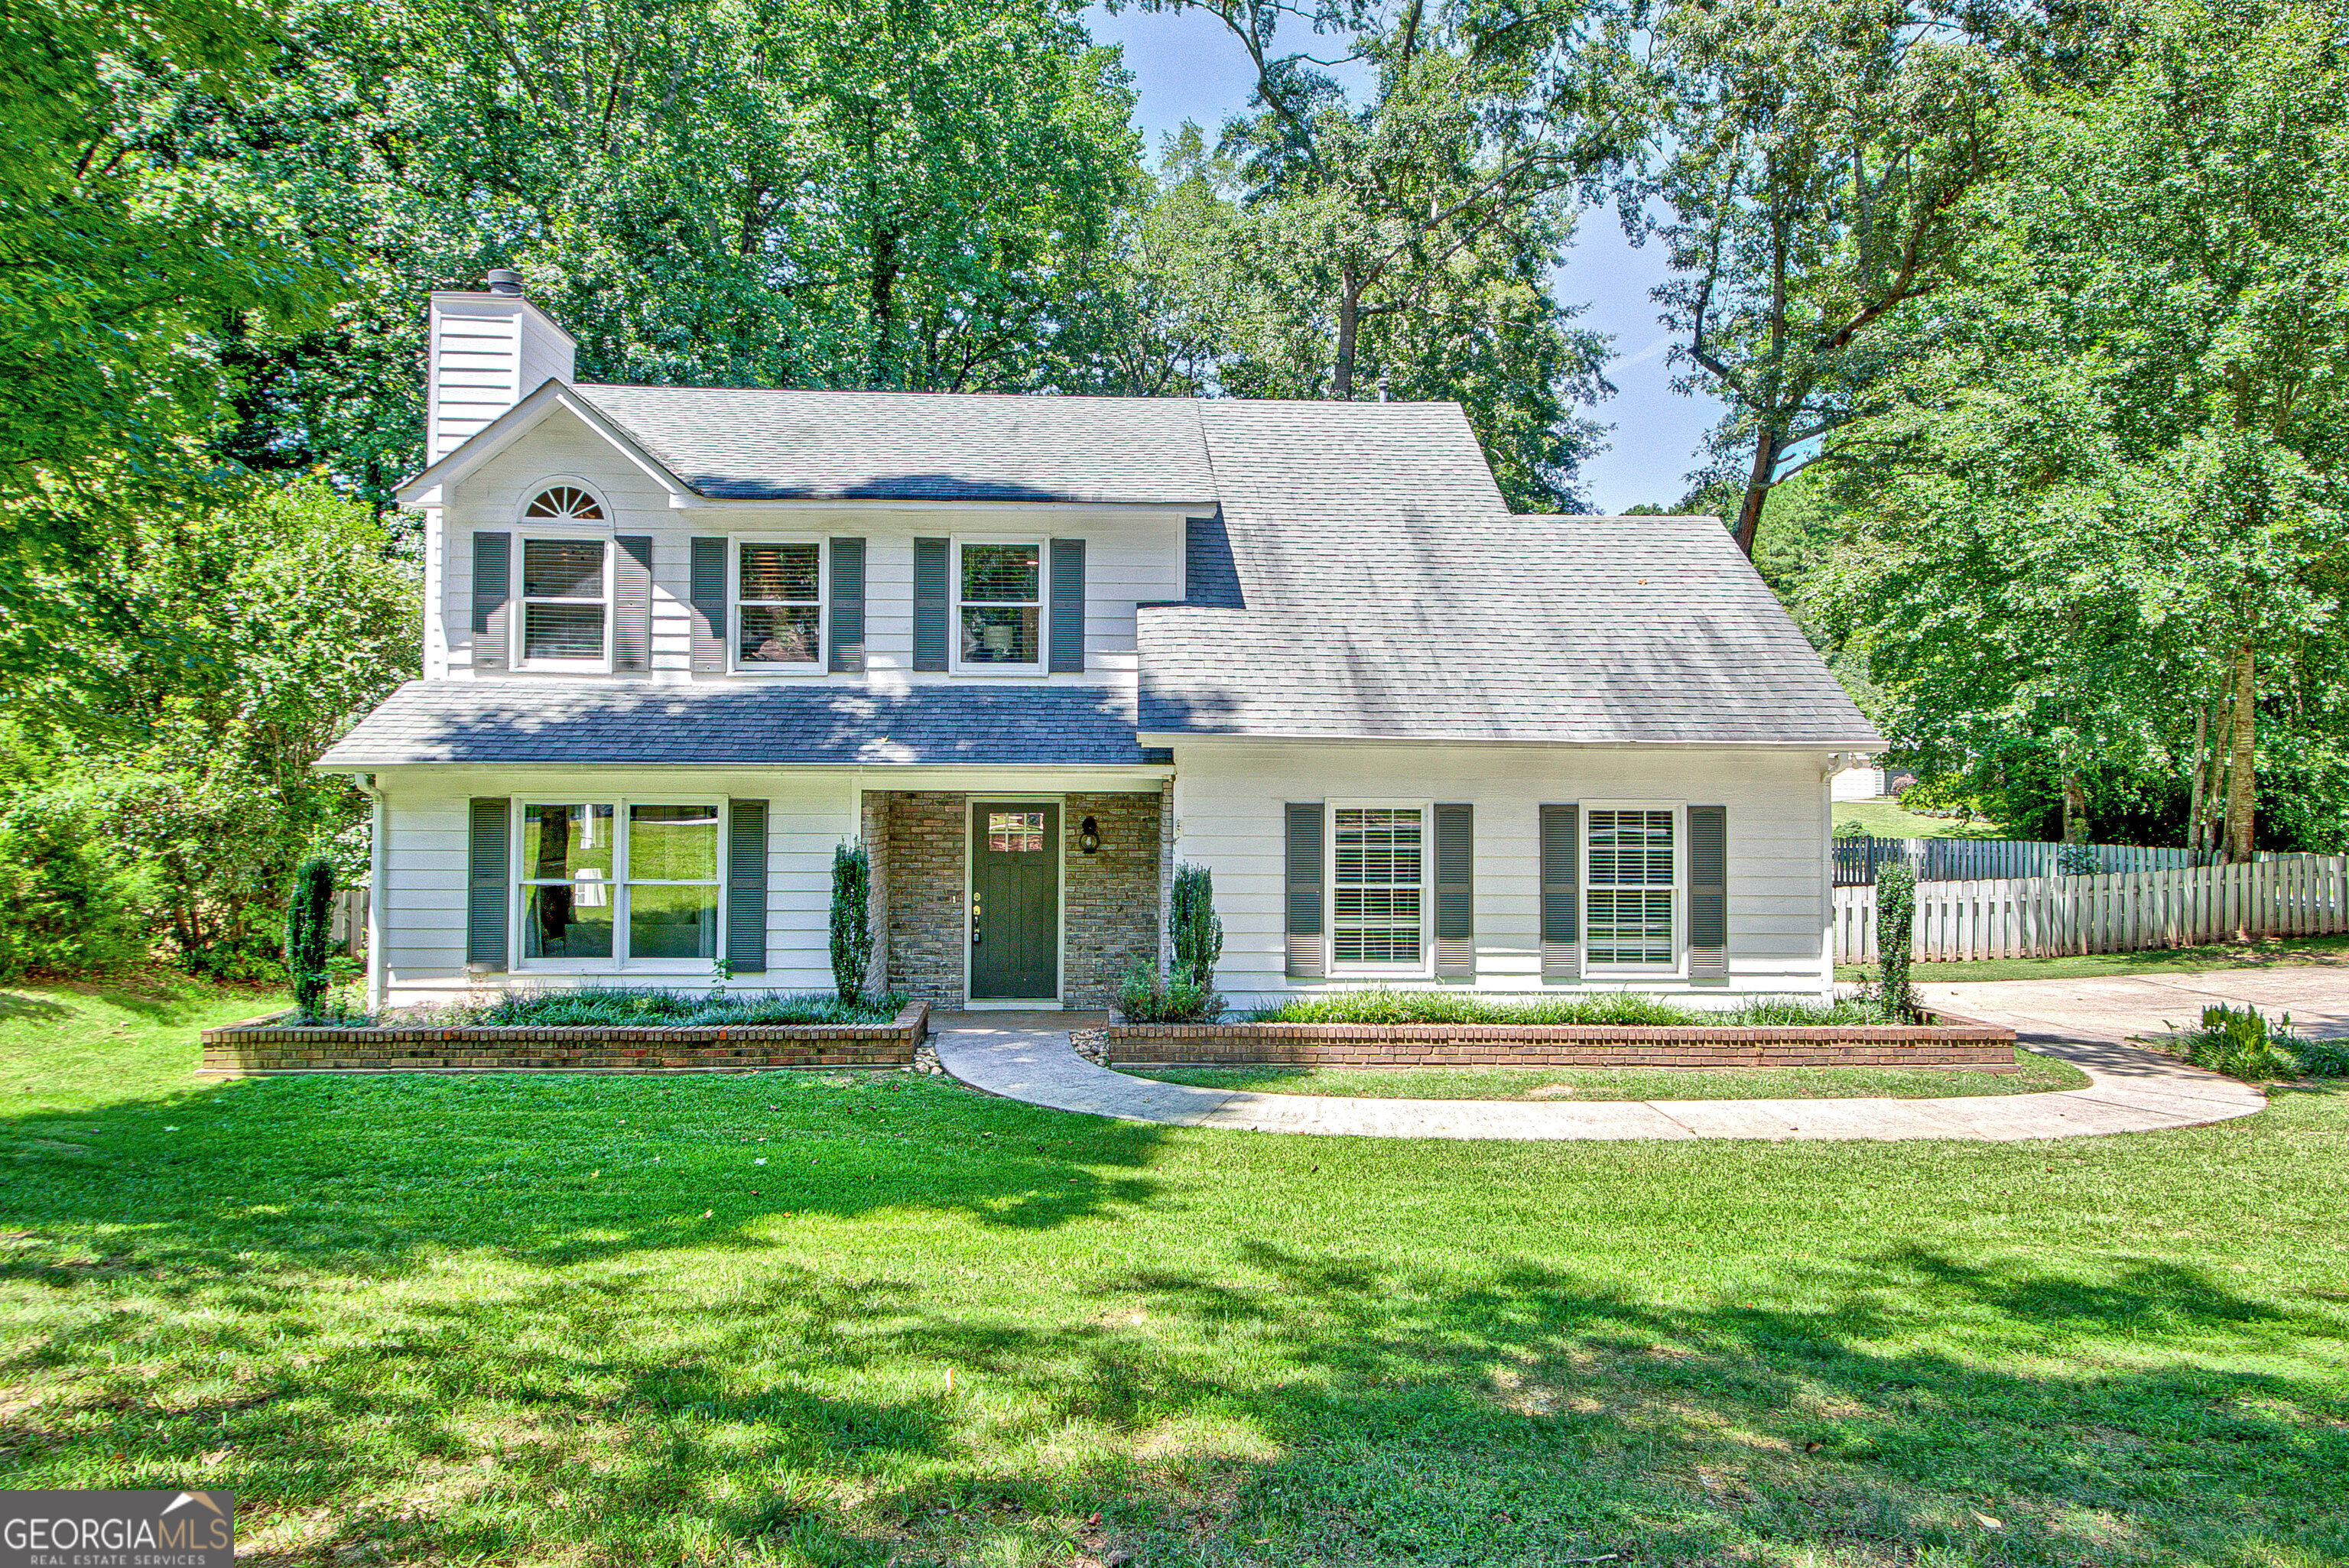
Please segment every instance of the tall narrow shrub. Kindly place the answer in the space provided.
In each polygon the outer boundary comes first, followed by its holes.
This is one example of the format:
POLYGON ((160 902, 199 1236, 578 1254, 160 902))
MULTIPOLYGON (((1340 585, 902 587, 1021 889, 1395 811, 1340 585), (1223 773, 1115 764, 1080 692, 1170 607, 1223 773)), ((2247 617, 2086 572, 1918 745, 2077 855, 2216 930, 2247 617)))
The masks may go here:
POLYGON ((286 909, 285 964, 290 974, 296 1008, 305 1016, 316 1016, 323 1004, 329 983, 328 962, 334 878, 332 861, 324 856, 312 856, 299 863, 286 909))
POLYGON ((870 868, 868 851, 862 842, 836 845, 832 872, 832 895, 830 912, 830 958, 838 995, 842 1003, 854 1003, 863 993, 873 946, 869 915, 870 868))
POLYGON ((1178 866, 1174 876, 1170 913, 1174 975, 1206 993, 1212 991, 1213 971, 1219 961, 1223 942, 1223 926, 1214 911, 1212 874, 1208 868, 1185 862, 1178 866))
POLYGON ((1914 1000, 1910 979, 1911 943, 1915 909, 1915 876, 1913 868, 1904 861, 1895 861, 1881 868, 1877 884, 1878 932, 1883 1004, 1895 1018, 1907 1016, 1914 1012, 1914 1000))

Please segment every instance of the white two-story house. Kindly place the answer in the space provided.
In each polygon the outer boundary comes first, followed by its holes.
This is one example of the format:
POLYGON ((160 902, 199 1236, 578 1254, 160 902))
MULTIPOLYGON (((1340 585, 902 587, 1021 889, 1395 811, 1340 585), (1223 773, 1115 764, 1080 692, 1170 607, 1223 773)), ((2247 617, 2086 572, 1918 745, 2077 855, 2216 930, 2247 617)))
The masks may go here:
POLYGON ((429 466, 398 492, 427 532, 424 673, 363 720, 318 766, 355 775, 376 799, 369 962, 372 997, 396 1006, 498 985, 616 984, 828 990, 831 861, 843 841, 869 846, 877 949, 871 981, 946 1006, 1102 1006, 1131 968, 1164 962, 1164 904, 1178 860, 1209 867, 1226 934, 1218 983, 1237 1002, 1364 984, 1517 992, 1619 988, 1727 997, 1829 991, 1829 777, 1846 758, 1883 746, 1714 519, 1511 516, 1457 406, 822 392, 574 384, 573 341, 502 273, 484 292, 435 294, 429 328, 429 466))

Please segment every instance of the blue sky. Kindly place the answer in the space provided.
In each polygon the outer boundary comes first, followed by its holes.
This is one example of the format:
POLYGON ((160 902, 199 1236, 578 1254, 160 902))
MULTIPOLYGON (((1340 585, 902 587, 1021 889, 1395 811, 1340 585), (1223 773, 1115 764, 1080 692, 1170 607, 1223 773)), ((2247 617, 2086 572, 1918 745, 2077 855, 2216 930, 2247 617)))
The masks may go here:
MULTIPOLYGON (((1583 467, 1584 488, 1599 509, 1612 512, 1640 502, 1671 503, 1682 495, 1702 439, 1720 416, 1715 401, 1673 394, 1665 353, 1669 341, 1649 293, 1664 275, 1658 247, 1632 248, 1611 210, 1588 212, 1559 274, 1558 298, 1586 304, 1581 323, 1613 337, 1615 356, 1607 372, 1618 394, 1588 413, 1612 428, 1607 449, 1583 467)), ((1096 40, 1121 45, 1137 94, 1137 119, 1154 162, 1163 135, 1190 119, 1212 134, 1226 116, 1243 108, 1253 79, 1245 52, 1216 21, 1204 14, 1149 15, 1130 10, 1112 15, 1095 5, 1084 17, 1096 40)), ((1342 46, 1334 38, 1316 53, 1330 55, 1342 46)))

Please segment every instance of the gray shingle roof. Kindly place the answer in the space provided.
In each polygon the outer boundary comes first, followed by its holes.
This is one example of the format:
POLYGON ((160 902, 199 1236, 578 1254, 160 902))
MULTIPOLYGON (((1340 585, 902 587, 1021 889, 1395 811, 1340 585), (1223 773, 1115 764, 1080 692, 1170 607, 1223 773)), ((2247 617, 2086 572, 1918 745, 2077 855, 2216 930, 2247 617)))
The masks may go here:
POLYGON ((948 764, 1035 767, 1129 766, 1151 760, 1138 746, 1131 696, 1119 691, 1061 686, 988 686, 923 685, 896 695, 829 685, 764 683, 666 686, 616 681, 411 681, 391 696, 320 759, 321 769, 372 768, 419 763, 936 766, 948 764))
POLYGON ((699 493, 722 500, 827 499, 1036 500, 1175 505, 1213 500, 1216 493, 1193 399, 1169 398, 688 388, 585 384, 575 391, 636 437, 653 456, 699 493))

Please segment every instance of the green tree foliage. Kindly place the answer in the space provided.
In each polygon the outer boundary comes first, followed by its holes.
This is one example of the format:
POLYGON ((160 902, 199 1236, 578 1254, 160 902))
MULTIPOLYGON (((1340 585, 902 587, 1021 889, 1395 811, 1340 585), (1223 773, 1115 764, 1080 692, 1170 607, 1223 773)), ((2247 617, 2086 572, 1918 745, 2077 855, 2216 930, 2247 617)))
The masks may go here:
MULTIPOLYGON (((365 802, 347 779, 316 775, 309 766, 329 743, 418 666, 417 575, 411 563, 388 550, 385 532, 368 510, 310 479, 283 489, 246 485, 106 534, 91 558, 60 564, 51 574, 94 582, 114 613, 82 628, 57 673, 11 692, 19 720, 52 758, 47 790, 73 804, 96 861, 136 870, 147 890, 149 927, 193 968, 260 977, 276 969, 270 931, 293 868, 311 850, 326 848, 360 820, 365 802)), ((44 795, 13 794, 4 810, 20 814, 44 795)))
MULTIPOLYGON (((2006 134, 2007 173, 1975 195, 1969 280, 1934 299, 1931 354, 1901 369, 1883 409, 1838 448, 1855 523, 1815 600, 1882 683, 1888 733, 1928 769, 2054 772, 2074 837, 2082 836, 2099 771, 2158 781, 2186 800, 2189 841, 2251 854, 2260 724, 2302 788, 2341 795, 2342 596, 2349 563, 2349 270, 2337 238, 2349 216, 2349 84, 2331 10, 2298 0, 2148 5, 2129 14, 2117 68, 2092 86, 2061 86, 2016 108, 2006 134)), ((2328 849, 2341 813, 2301 800, 2292 820, 2328 849)))
POLYGON ((873 949, 870 918, 871 879, 869 851, 862 842, 836 844, 833 865, 829 923, 830 958, 838 997, 844 1004, 856 1002, 864 994, 873 949))
POLYGON ((326 856, 315 855, 305 859, 295 870, 293 888, 286 901, 285 961, 291 979, 295 1007, 303 1017, 317 1015, 331 980, 328 964, 330 947, 329 934, 335 882, 333 861, 326 856))
POLYGON ((1566 5, 1505 16, 1413 1, 1390 15, 1336 0, 1300 11, 1278 0, 1140 0, 1143 10, 1203 10, 1220 19, 1256 76, 1252 109, 1227 121, 1213 156, 1189 127, 1168 151, 1166 201, 1188 216, 1176 242, 1152 250, 1147 292, 1175 321, 1157 336, 1192 345, 1195 385, 1237 396, 1346 399, 1371 396, 1460 400, 1513 506, 1545 511, 1577 503, 1572 475, 1599 432, 1569 409, 1602 396, 1603 340, 1570 325, 1575 312, 1557 300, 1550 273, 1573 231, 1575 195, 1637 135, 1637 114, 1608 94, 1590 8, 1566 5), (1358 105, 1309 55, 1276 48, 1279 21, 1302 15, 1374 72, 1368 101, 1358 105))
POLYGON ((1659 119, 1651 160, 1624 191, 1628 230, 1661 238, 1675 276, 1655 292, 1687 374, 1681 387, 1723 398, 1730 411, 1713 440, 1715 476, 1734 485, 1736 506, 1724 511, 1742 548, 1753 555, 1768 491, 1818 450, 1817 441, 1850 418, 1899 349, 1905 308, 1947 286, 1970 229, 1964 194, 1986 173, 2003 71, 1987 41, 1968 35, 1934 0, 1761 0, 1728 6, 1703 0, 1666 0, 1655 12, 1646 70, 1659 119))

